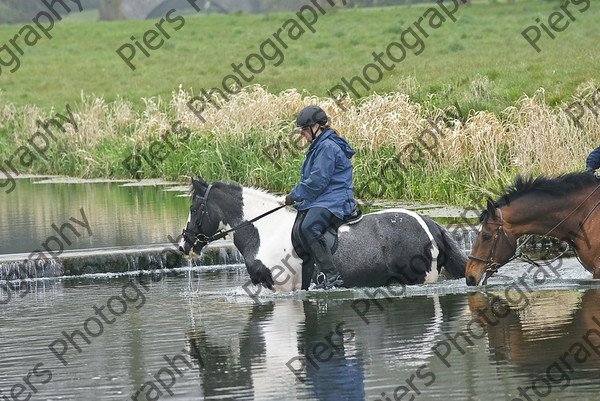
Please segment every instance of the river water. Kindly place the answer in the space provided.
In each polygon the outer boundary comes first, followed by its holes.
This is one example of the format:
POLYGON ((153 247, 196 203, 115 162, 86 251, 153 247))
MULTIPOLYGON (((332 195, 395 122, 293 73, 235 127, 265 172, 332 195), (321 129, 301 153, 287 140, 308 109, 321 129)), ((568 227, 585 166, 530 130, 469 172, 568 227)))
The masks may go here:
MULTIPOLYGON (((533 268, 517 262, 505 267, 482 288, 468 288, 462 279, 409 287, 298 292, 273 296, 249 285, 244 265, 192 266, 160 272, 129 272, 125 274, 90 274, 83 277, 40 278, 4 283, 0 298, 0 400, 383 400, 597 400, 600 388, 600 284, 573 259, 563 259, 546 268, 533 268)), ((157 192, 136 205, 124 200, 128 211, 152 208, 162 217, 145 216, 150 221, 171 222, 160 235, 180 229, 181 214, 187 214, 187 204, 163 208, 160 203, 180 202, 175 194, 149 188, 141 192, 157 192)), ((79 204, 111 208, 111 201, 99 200, 93 205, 81 197, 64 216, 74 215, 79 204)), ((98 200, 108 191, 121 191, 114 182, 95 194, 98 200)), ((3 227, 3 240, 9 236, 3 227)))
POLYGON ((13 192, 6 194, 0 191, 0 254, 27 253, 39 250, 45 253, 52 252, 59 253, 62 245, 63 250, 152 244, 170 242, 168 237, 179 235, 187 219, 189 208, 189 199, 184 196, 186 189, 171 185, 141 185, 137 182, 102 182, 72 179, 33 178, 18 180, 13 192), (52 236, 58 240, 49 240, 52 236))
POLYGON ((16 288, 0 307, 0 399, 81 400, 169 399, 260 400, 400 400, 418 399, 505 400, 554 399, 597 400, 600 384, 600 286, 573 260, 562 260, 562 266, 542 274, 519 263, 503 268, 505 277, 492 278, 486 288, 470 293, 462 279, 404 288, 302 292, 273 296, 244 291, 248 278, 243 265, 181 268, 164 275, 131 273, 123 276, 93 275, 83 279, 39 279, 35 287, 16 288))

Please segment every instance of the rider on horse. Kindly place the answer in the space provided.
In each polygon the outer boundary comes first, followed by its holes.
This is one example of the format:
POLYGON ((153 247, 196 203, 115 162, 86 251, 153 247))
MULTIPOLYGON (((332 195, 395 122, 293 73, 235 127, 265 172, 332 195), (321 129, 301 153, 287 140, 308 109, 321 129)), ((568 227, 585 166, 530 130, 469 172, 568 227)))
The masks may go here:
POLYGON ((324 279, 316 287, 326 289, 343 286, 343 281, 334 263, 331 251, 323 235, 328 227, 338 224, 352 214, 356 206, 353 193, 353 167, 350 160, 355 152, 346 141, 329 125, 326 113, 319 106, 308 106, 301 111, 297 118, 297 129, 311 145, 306 152, 306 158, 301 169, 301 182, 285 198, 285 204, 289 205, 298 202, 294 207, 300 212, 306 213, 300 229, 311 254, 324 279))

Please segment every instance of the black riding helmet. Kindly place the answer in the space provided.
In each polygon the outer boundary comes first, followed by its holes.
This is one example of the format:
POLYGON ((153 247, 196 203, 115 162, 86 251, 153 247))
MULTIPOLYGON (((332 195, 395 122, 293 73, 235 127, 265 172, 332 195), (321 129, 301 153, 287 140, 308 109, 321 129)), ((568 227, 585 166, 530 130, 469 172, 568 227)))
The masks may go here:
POLYGON ((312 127, 315 123, 319 123, 322 126, 327 124, 328 118, 325 112, 322 108, 313 105, 305 108, 298 114, 297 119, 297 125, 296 130, 301 129, 308 126, 312 127))

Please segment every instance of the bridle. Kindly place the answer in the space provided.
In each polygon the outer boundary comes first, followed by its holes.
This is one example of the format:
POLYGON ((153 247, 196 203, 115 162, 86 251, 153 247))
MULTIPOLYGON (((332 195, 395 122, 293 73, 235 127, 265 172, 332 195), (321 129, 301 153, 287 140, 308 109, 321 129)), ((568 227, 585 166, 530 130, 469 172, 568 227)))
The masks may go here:
MULTIPOLYGON (((491 224, 498 225, 497 233, 491 248, 487 259, 480 258, 469 254, 468 259, 486 263, 486 276, 484 282, 504 265, 516 259, 522 259, 526 262, 539 266, 541 265, 525 254, 518 251, 526 245, 533 236, 531 235, 517 247, 516 244, 512 246, 510 239, 503 228, 504 221, 501 208, 494 209, 499 215, 499 222, 490 222, 486 220, 485 224, 491 224), (501 232, 505 236, 511 246, 515 248, 513 256, 506 261, 502 263, 495 262, 495 253, 500 237, 501 232)), ((572 245, 577 237, 584 224, 600 204, 600 199, 591 209, 578 225, 577 229, 572 236, 573 238, 568 241, 565 250, 551 260, 543 263, 546 264, 551 264, 572 249, 572 245)), ((579 207, 577 207, 550 230, 548 234, 556 228, 575 212, 579 207)), ((594 193, 593 193, 584 200, 586 200, 594 193)), ((577 258, 581 261, 576 253, 577 258)))
POLYGON ((488 277, 495 273, 503 266, 513 260, 519 257, 517 254, 518 247, 512 245, 510 239, 504 230, 503 227, 504 222, 501 208, 496 209, 499 215, 499 222, 491 221, 486 220, 485 224, 490 224, 497 225, 496 235, 488 256, 487 259, 480 258, 472 255, 467 256, 469 259, 485 263, 486 265, 486 269, 485 271, 488 277), (502 263, 495 262, 495 254, 501 235, 504 235, 508 241, 509 244, 515 248, 515 252, 514 256, 510 258, 506 261, 502 263))
POLYGON ((182 235, 185 241, 191 243, 193 249, 199 242, 207 244, 210 242, 211 238, 200 232, 203 221, 205 216, 210 223, 210 217, 208 214, 208 210, 207 203, 208 197, 212 188, 212 184, 207 187, 207 189, 203 197, 195 194, 195 199, 200 199, 200 203, 202 208, 200 218, 196 220, 195 228, 197 229, 198 234, 194 234, 192 231, 188 230, 188 226, 183 230, 182 235))
POLYGON ((204 218, 206 218, 210 222, 210 217, 208 211, 208 197, 212 187, 211 183, 207 188, 203 197, 196 195, 194 199, 200 199, 200 203, 202 207, 201 214, 194 227, 199 234, 195 234, 186 227, 183 231, 182 235, 185 241, 191 244, 193 249, 199 243, 206 245, 212 242, 225 238, 228 234, 247 226, 262 218, 275 212, 287 206, 288 205, 282 205, 266 212, 248 221, 246 221, 228 230, 219 230, 212 235, 208 236, 200 232, 204 218))

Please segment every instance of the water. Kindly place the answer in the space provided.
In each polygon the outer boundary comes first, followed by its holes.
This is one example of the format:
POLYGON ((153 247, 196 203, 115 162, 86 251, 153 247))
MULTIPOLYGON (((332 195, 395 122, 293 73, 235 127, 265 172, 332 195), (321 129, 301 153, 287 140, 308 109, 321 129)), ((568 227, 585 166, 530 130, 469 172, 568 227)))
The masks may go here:
MULTIPOLYGON (((18 180, 14 191, 9 194, 0 192, 0 254, 29 253, 40 251, 44 253, 43 257, 59 256, 62 251, 93 248, 164 243, 170 242, 169 236, 176 237, 181 231, 187 219, 190 201, 188 197, 180 197, 181 191, 166 191, 170 186, 130 186, 136 182, 85 182, 65 183, 60 181, 38 178, 18 180), (75 229, 65 226, 62 230, 64 237, 60 236, 53 226, 60 230, 66 222, 75 229)), ((33 257, 37 257, 40 253, 35 253, 33 257)))
POLYGON ((502 268, 503 277, 493 277, 485 289, 466 288, 463 280, 451 280, 428 285, 375 290, 312 291, 252 298, 243 288, 249 278, 242 265, 174 269, 167 275, 91 275, 84 279, 35 279, 5 292, 0 299, 0 400, 10 399, 10 389, 41 400, 77 399, 114 400, 148 399, 267 400, 378 400, 413 399, 507 400, 518 399, 521 391, 533 399, 563 399, 596 400, 600 385, 600 286, 575 260, 568 259, 542 275, 520 263, 502 268), (78 333, 72 338, 80 351, 65 337, 79 330, 85 335, 87 326, 89 345, 78 333), (173 368, 166 359, 175 360, 173 368))
MULTIPOLYGON (((142 186, 133 180, 121 182, 38 177, 17 180, 14 191, 8 194, 0 190, 0 255, 21 253, 32 254, 32 260, 40 256, 48 259, 71 250, 170 243, 180 234, 187 220, 190 201, 186 194, 189 188, 150 182, 142 186), (63 237, 57 231, 67 223, 73 227, 62 228, 63 237)), ((428 215, 436 216, 442 223, 459 222, 472 222, 474 213, 462 215, 460 209, 430 205, 420 205, 408 202, 368 202, 368 206, 364 206, 365 212, 376 211, 383 208, 404 207, 428 215)))
MULTIPOLYGON (((13 400, 350 400, 553 400, 562 399, 597 400, 600 389, 600 284, 573 259, 564 259, 542 270, 517 263, 506 266, 483 288, 466 287, 464 280, 449 280, 427 285, 373 289, 297 292, 272 296, 249 285, 244 265, 188 267, 157 271, 141 271, 141 262, 113 255, 111 268, 99 258, 99 268, 75 278, 69 272, 85 273, 89 260, 79 270, 65 267, 65 258, 38 274, 10 275, 4 263, 1 274, 14 280, 0 280, 0 401, 13 400)), ((52 227, 86 215, 92 235, 79 225, 79 237, 68 231, 68 250, 147 244, 169 242, 168 236, 179 232, 186 219, 190 200, 163 186, 133 187, 114 182, 61 184, 35 179, 18 181, 17 189, 0 203, 0 254, 35 251, 55 232, 52 227)), ((471 248, 473 231, 452 230, 464 249, 471 248)), ((429 205, 441 218, 447 212, 429 205)))

